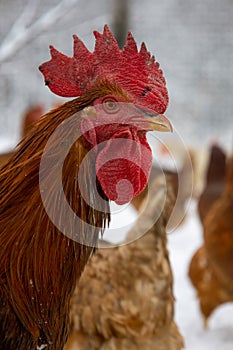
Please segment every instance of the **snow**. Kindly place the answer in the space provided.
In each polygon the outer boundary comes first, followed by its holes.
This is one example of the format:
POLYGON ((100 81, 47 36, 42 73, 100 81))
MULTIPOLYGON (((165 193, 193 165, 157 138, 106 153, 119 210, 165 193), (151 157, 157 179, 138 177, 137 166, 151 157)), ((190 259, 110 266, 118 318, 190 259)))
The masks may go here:
POLYGON ((2 153, 10 151, 14 148, 16 144, 16 140, 14 139, 10 140, 9 138, 4 138, 4 137, 0 139, 0 152, 2 153))
POLYGON ((37 350, 41 350, 45 349, 48 345, 46 344, 42 344, 42 345, 37 347, 37 350))
POLYGON ((120 243, 124 240, 127 233, 133 226, 135 223, 137 219, 137 213, 133 206, 129 204, 123 205, 122 206, 118 205, 113 202, 110 203, 111 218, 111 222, 109 228, 105 230, 103 239, 106 240, 114 244, 116 244, 120 243))

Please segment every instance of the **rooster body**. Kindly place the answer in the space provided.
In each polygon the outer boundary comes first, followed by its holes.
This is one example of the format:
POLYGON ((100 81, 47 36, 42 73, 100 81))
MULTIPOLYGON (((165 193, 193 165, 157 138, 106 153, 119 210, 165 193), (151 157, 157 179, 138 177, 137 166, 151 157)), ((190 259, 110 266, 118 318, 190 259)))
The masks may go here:
MULTIPOLYGON (((33 349, 42 345, 46 345, 48 349, 58 349, 63 347, 66 341, 69 321, 69 298, 72 294, 75 284, 92 252, 99 234, 99 228, 104 227, 108 216, 106 207, 100 212, 94 211, 83 202, 75 200, 80 196, 77 192, 77 167, 85 153, 85 149, 80 142, 74 145, 64 165, 64 176, 63 180, 66 196, 72 198, 70 204, 77 215, 82 215, 83 220, 91 222, 90 218, 94 217, 93 232, 89 232, 90 246, 81 245, 65 236, 50 222, 40 197, 39 180, 40 153, 35 155, 35 149, 42 153, 47 139, 42 140, 41 136, 46 125, 49 136, 59 124, 67 115, 68 106, 65 105, 55 113, 53 112, 42 119, 37 126, 37 131, 25 139, 11 160, 2 168, 0 180, 1 249, 0 257, 1 263, 0 271, 1 281, 1 304, 0 319, 1 323, 0 342, 2 349, 33 349), (6 192, 6 188, 10 188, 10 192, 6 192)), ((59 190, 56 205, 59 212, 59 190)), ((57 170, 54 163, 54 176, 57 170)), ((58 147, 62 140, 57 140, 58 147)), ((74 112, 70 106, 70 114, 74 112)))
POLYGON ((63 348, 68 336, 70 300, 77 282, 89 258, 97 245, 99 234, 109 222, 109 200, 114 200, 120 204, 126 203, 143 190, 147 183, 151 164, 151 151, 146 140, 146 131, 153 130, 171 131, 171 125, 161 113, 165 111, 168 101, 164 78, 157 64, 147 51, 144 43, 139 54, 132 34, 128 36, 124 49, 120 50, 110 30, 105 26, 103 34, 95 32, 96 44, 94 53, 90 53, 78 38, 74 36, 74 58, 69 58, 51 47, 52 59, 39 67, 49 88, 58 95, 69 97, 78 97, 51 111, 41 118, 21 143, 15 153, 0 171, 0 303, 0 342, 2 350, 16 349, 21 350, 38 349, 59 350, 63 348), (126 58, 134 60, 127 75, 123 64, 126 58), (114 56, 118 61, 119 69, 112 69, 114 56), (130 102, 134 115, 127 113, 130 102), (62 169, 60 179, 58 170, 62 169), (136 86, 134 80, 137 75, 136 86), (64 148, 67 152, 64 156, 64 148))

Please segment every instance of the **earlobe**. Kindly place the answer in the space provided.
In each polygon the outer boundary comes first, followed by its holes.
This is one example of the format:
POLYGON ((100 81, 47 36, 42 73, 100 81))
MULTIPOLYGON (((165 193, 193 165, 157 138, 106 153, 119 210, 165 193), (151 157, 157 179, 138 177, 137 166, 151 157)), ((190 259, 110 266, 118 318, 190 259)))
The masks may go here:
POLYGON ((86 141, 93 147, 97 145, 97 140, 95 126, 93 121, 87 117, 88 118, 83 117, 81 121, 81 132, 86 141))

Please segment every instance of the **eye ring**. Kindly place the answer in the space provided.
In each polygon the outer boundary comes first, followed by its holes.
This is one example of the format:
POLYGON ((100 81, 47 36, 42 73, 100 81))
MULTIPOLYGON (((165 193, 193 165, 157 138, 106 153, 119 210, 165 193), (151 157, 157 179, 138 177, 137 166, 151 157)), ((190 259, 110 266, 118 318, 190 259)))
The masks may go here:
POLYGON ((118 112, 120 108, 119 105, 119 104, 116 100, 109 98, 103 101, 103 107, 105 111, 109 114, 113 114, 118 112))

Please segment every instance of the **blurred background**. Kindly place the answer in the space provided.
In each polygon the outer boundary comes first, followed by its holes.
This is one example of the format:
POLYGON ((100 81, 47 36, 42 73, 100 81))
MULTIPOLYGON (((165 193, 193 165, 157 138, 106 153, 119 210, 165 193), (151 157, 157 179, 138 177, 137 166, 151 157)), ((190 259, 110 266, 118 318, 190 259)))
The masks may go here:
POLYGON ((232 43, 233 31, 232 21, 233 15, 233 0, 207 0, 203 1, 179 0, 168 0, 160 1, 146 0, 142 3, 138 0, 131 1, 83 0, 53 0, 49 1, 41 0, 0 0, 0 7, 1 20, 0 25, 0 121, 1 125, 0 134, 0 140, 6 139, 13 143, 17 142, 19 138, 19 127, 24 110, 31 104, 42 101, 48 108, 59 99, 50 93, 44 86, 42 75, 38 70, 38 66, 50 58, 48 48, 50 44, 68 55, 72 55, 72 34, 76 34, 84 40, 89 49, 93 49, 94 41, 92 30, 102 31, 104 23, 108 23, 111 29, 116 30, 116 23, 120 22, 124 38, 124 28, 131 29, 139 45, 144 40, 149 49, 160 63, 166 77, 170 100, 169 108, 167 114, 187 144, 204 147, 214 139, 219 140, 227 149, 231 149, 233 122, 232 113, 233 101, 232 97, 233 83, 233 47, 232 43), (129 7, 125 22, 116 18, 121 2, 129 7))
MULTIPOLYGON (((220 307, 210 320, 209 330, 204 330, 195 290, 188 279, 188 267, 193 254, 203 241, 201 224, 197 215, 196 202, 205 181, 205 172, 207 165, 207 151, 210 145, 218 143, 228 155, 233 150, 233 119, 232 115, 233 105, 232 93, 233 89, 233 28, 232 24, 233 14, 233 0, 166 0, 162 1, 116 0, 49 0, 0 0, 0 151, 5 152, 14 147, 21 138, 22 119, 26 110, 32 106, 38 105, 45 111, 65 100, 54 95, 44 85, 43 77, 37 68, 41 63, 50 59, 49 44, 54 45, 59 51, 72 56, 72 35, 77 34, 86 44, 89 49, 93 49, 94 43, 93 30, 102 31, 105 23, 118 35, 119 43, 123 43, 127 31, 131 30, 138 44, 144 41, 151 52, 159 62, 166 78, 170 99, 169 107, 166 113, 183 143, 181 147, 177 147, 176 156, 184 145, 189 149, 194 167, 194 202, 191 203, 186 220, 169 238, 169 248, 175 278, 176 314, 177 321, 185 340, 187 350, 233 350, 233 339, 232 304, 220 307), (204 161, 201 156, 205 152, 204 161)), ((156 151, 161 152, 163 164, 167 163, 166 152, 160 147, 156 151)), ((170 134, 165 142, 169 149, 174 148, 174 140, 169 143, 170 134)))

